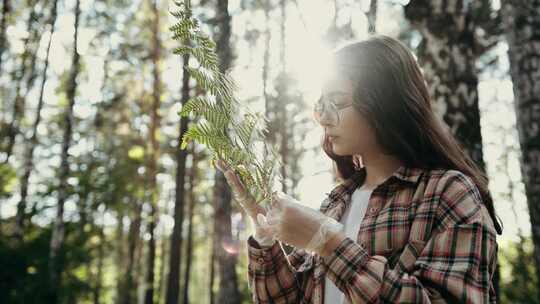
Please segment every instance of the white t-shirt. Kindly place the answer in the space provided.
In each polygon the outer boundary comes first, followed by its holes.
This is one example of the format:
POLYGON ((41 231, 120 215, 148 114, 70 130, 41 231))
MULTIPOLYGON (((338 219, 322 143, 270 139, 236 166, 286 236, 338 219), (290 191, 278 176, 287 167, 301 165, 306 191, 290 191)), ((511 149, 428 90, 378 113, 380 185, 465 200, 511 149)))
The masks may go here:
MULTIPOLYGON (((361 222, 364 216, 365 215, 372 189, 367 189, 357 188, 352 195, 350 204, 340 220, 344 227, 345 236, 355 241, 357 240, 357 236, 361 222)), ((345 303, 345 296, 327 276, 325 279, 325 289, 324 304, 340 304, 345 303)))

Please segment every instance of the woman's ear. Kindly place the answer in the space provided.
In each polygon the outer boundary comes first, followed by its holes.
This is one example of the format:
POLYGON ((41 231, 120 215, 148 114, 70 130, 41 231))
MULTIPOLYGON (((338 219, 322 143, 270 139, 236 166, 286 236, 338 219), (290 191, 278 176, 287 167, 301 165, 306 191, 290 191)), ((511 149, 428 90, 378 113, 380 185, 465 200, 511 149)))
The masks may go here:
POLYGON ((360 170, 363 166, 362 158, 361 155, 357 154, 356 154, 352 156, 352 160, 354 164, 354 168, 356 171, 360 170))

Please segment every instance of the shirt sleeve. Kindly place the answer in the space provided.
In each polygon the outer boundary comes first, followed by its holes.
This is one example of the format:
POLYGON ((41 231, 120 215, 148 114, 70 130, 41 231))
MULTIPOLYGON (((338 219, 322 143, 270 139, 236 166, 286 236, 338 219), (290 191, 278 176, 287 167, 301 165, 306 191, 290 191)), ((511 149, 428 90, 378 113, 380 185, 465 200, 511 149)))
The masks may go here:
POLYGON ((426 241, 408 241, 395 268, 389 268, 388 262, 384 256, 370 256, 364 248, 349 238, 345 238, 335 250, 324 261, 328 267, 327 275, 346 296, 351 303, 377 303, 382 302, 403 303, 444 303, 448 302, 471 303, 484 303, 495 302, 492 279, 495 268, 497 251, 496 232, 492 221, 481 201, 479 192, 470 179, 457 171, 453 171, 446 177, 439 195, 434 195, 431 204, 438 204, 434 217, 438 224, 426 241))
POLYGON ((312 258, 308 259, 311 254, 308 253, 303 250, 295 249, 287 256, 277 241, 270 247, 261 248, 251 235, 248 241, 248 279, 249 287, 252 292, 253 303, 297 303, 297 299, 302 296, 302 287, 305 275, 304 271, 312 267, 312 258))

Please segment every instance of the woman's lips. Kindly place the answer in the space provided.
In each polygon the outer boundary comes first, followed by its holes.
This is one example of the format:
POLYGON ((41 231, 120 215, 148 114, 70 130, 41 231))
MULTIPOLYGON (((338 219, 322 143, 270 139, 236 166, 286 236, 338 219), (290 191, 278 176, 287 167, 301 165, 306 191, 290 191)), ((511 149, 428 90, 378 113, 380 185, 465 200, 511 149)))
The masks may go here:
POLYGON ((338 137, 339 136, 329 136, 329 140, 331 141, 335 141, 338 137))

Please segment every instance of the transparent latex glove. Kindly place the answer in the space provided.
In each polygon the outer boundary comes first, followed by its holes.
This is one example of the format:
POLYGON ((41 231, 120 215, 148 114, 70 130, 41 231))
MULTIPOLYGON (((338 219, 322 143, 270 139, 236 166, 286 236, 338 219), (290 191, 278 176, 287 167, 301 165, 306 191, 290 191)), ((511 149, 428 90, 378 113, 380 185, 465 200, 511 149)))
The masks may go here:
POLYGON ((216 165, 219 170, 223 172, 226 179, 231 189, 234 198, 249 216, 254 227, 255 233, 253 236, 259 245, 263 247, 268 247, 273 245, 275 241, 273 235, 269 234, 269 230, 265 229, 261 229, 261 225, 266 225, 266 218, 263 216, 266 214, 266 210, 261 205, 257 204, 255 199, 245 187, 236 173, 222 160, 217 160, 216 165))
POLYGON ((332 218, 325 215, 318 211, 302 205, 293 198, 281 192, 276 192, 273 197, 271 204, 271 209, 267 212, 266 221, 261 227, 267 234, 274 235, 279 240, 297 248, 301 248, 314 253, 320 254, 329 240, 338 234, 343 231, 343 225, 332 218))

